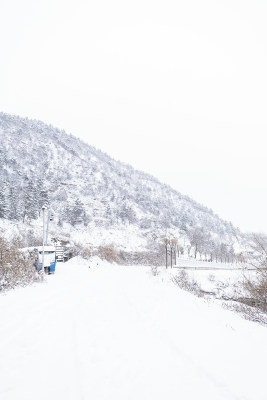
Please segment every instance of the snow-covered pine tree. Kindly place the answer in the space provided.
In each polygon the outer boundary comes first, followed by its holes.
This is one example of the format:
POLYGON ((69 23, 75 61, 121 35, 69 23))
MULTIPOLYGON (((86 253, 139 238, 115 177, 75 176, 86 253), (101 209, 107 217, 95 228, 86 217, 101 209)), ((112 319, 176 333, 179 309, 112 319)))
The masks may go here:
POLYGON ((39 212, 40 214, 40 211, 43 206, 48 207, 50 202, 49 199, 49 194, 47 189, 46 188, 43 180, 40 180, 40 184, 38 185, 37 196, 38 206, 39 212))
POLYGON ((84 222, 85 212, 83 205, 83 203, 78 199, 76 199, 73 207, 71 212, 70 221, 71 224, 74 225, 84 222))
POLYGON ((24 205, 23 220, 24 220, 26 216, 29 220, 36 219, 37 219, 38 215, 39 208, 38 199, 38 194, 36 186, 33 181, 33 180, 30 179, 25 189, 24 196, 24 205))
POLYGON ((8 211, 8 215, 9 219, 14 220, 19 220, 22 216, 23 212, 22 208, 21 195, 19 192, 19 184, 15 182, 11 182, 8 189, 7 199, 9 208, 8 211))
POLYGON ((8 215, 8 209, 6 199, 4 187, 4 185, 1 181, 0 186, 0 218, 6 218, 8 215))

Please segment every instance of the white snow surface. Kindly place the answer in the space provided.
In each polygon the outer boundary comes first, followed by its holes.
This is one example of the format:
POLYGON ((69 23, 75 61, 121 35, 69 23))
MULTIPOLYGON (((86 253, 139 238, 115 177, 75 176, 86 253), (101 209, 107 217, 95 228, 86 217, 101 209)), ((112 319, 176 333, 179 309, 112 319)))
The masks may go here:
POLYGON ((170 281, 168 272, 161 268, 159 275, 153 276, 149 267, 134 266, 130 267, 113 265, 95 258, 91 262, 75 258, 64 264, 58 264, 55 275, 48 276, 46 282, 25 288, 17 289, 0 296, 0 400, 52 400, 56 399, 73 400, 91 399, 96 400, 133 400, 190 399, 221 400, 267 400, 265 361, 267 357, 267 339, 266 328, 243 319, 237 315, 218 306, 207 302, 179 289, 170 281))

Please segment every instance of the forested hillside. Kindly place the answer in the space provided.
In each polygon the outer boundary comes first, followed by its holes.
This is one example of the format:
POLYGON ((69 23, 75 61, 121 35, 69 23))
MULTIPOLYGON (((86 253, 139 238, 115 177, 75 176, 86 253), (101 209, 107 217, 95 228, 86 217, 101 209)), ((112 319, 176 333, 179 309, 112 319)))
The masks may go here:
MULTIPOLYGON (((133 238, 140 238, 143 247, 146 248, 147 238, 164 236, 167 232, 184 237, 194 247, 194 235, 202 236, 202 242, 209 242, 209 246, 232 245, 239 232, 231 223, 221 219, 209 209, 174 190, 169 186, 159 182, 156 178, 137 170, 126 164, 116 161, 109 156, 75 137, 42 122, 0 113, 0 218, 30 227, 40 216, 40 210, 43 205, 51 207, 55 213, 54 227, 58 232, 58 236, 67 231, 90 233, 90 243, 94 244, 94 234, 104 240, 109 231, 116 229, 117 232, 134 232, 133 238)), ((120 246, 120 236, 115 235, 111 241, 120 246)))

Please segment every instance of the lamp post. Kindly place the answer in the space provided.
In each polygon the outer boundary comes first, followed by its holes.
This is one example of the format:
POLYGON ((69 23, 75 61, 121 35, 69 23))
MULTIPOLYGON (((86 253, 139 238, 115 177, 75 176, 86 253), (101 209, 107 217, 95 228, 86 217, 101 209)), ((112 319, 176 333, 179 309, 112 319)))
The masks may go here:
POLYGON ((44 253, 45 237, 45 206, 42 206, 43 218, 43 241, 42 256, 42 266, 43 274, 45 273, 44 262, 44 253))
POLYGON ((46 233, 45 244, 47 247, 48 237, 48 230, 49 224, 51 213, 51 212, 52 211, 48 210, 47 216, 47 220, 46 233))
POLYGON ((54 211, 51 209, 49 209, 47 213, 47 219, 46 232, 45 243, 46 247, 48 243, 48 234, 49 222, 53 220, 54 216, 54 211))

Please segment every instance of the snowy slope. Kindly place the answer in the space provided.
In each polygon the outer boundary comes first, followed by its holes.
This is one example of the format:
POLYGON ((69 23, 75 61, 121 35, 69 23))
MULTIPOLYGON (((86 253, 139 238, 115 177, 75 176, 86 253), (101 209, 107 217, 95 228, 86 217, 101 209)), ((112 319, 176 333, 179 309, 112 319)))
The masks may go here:
POLYGON ((56 275, 47 277, 46 283, 10 292, 0 298, 1 325, 0 330, 0 400, 59 400, 80 400, 84 399, 105 400, 163 400, 192 399, 219 400, 266 400, 267 392, 263 362, 267 356, 267 337, 265 328, 244 320, 231 313, 180 290, 168 280, 163 269, 159 276, 153 277, 149 268, 116 266, 96 260, 89 262, 76 258, 63 265, 58 265, 56 275))

